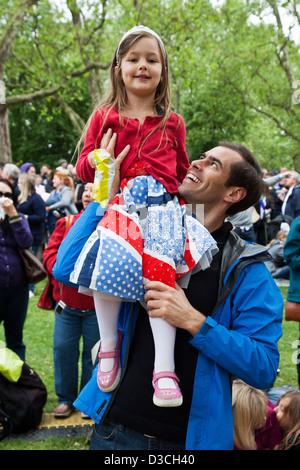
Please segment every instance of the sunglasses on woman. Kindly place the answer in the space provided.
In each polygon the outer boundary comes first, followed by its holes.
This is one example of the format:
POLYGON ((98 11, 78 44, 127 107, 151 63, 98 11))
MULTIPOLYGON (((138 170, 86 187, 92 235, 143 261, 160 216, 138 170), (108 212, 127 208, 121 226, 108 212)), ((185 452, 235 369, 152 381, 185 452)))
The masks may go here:
POLYGON ((13 194, 9 192, 2 193, 4 192, 0 191, 0 197, 7 197, 13 199, 13 194))

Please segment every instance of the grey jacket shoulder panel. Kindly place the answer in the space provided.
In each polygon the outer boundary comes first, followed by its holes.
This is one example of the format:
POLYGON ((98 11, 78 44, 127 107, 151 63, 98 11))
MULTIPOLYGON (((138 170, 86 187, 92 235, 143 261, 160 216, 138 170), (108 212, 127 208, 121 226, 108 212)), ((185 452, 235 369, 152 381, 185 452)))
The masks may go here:
POLYGON ((272 258, 268 251, 267 247, 254 243, 248 243, 242 239, 233 231, 230 231, 227 241, 224 247, 221 265, 218 300, 212 314, 213 315, 219 307, 225 300, 231 292, 234 287, 239 274, 244 267, 249 264, 255 262, 263 262, 268 261, 272 258))

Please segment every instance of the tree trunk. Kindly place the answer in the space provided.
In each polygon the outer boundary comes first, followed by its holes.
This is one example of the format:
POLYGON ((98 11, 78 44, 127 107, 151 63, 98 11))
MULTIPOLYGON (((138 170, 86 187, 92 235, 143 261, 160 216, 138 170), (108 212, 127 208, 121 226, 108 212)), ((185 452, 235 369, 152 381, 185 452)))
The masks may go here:
POLYGON ((66 114, 69 118, 73 126, 76 130, 77 131, 79 136, 80 136, 84 128, 85 123, 83 119, 58 95, 53 95, 52 98, 57 102, 58 102, 61 107, 66 114))
POLYGON ((5 89, 5 85, 2 79, 3 75, 3 71, 10 52, 12 47, 13 42, 17 34, 27 11, 32 5, 37 4, 38 0, 26 0, 22 3, 20 3, 18 10, 13 15, 11 22, 6 28, 0 40, 0 107, 0 161, 7 163, 7 162, 11 162, 11 151, 8 120, 8 110, 6 102, 5 89))

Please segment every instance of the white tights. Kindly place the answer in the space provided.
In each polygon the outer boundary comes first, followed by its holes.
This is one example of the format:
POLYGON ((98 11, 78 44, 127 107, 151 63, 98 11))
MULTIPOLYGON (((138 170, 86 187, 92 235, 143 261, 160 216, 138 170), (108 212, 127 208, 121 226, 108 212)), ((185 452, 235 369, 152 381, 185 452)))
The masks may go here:
MULTIPOLYGON (((101 340, 101 347, 103 352, 108 352, 113 350, 116 346, 118 338, 118 332, 117 325, 119 310, 121 302, 120 298, 105 299, 99 291, 93 291, 94 302, 101 340)), ((174 371, 174 349, 176 333, 176 328, 161 318, 153 318, 149 317, 151 327, 154 341, 155 354, 154 369, 156 373, 163 371, 174 371)), ((113 368, 114 358, 105 358, 100 361, 101 371, 108 372, 113 368)), ((174 380, 167 378, 165 379, 159 379, 158 384, 159 388, 175 388, 174 380)))

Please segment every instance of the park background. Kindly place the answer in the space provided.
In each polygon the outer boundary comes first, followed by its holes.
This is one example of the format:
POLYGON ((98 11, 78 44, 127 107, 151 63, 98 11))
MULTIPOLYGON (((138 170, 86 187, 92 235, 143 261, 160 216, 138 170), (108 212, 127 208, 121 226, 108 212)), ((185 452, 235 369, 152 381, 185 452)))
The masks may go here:
MULTIPOLYGON (((24 0, 7 0, 0 5, 0 161, 20 164, 30 161, 39 169, 46 162, 54 169, 62 157, 75 164, 74 150, 87 119, 107 88, 110 62, 115 48, 124 32, 135 25, 144 24, 157 31, 164 41, 169 57, 174 110, 184 116, 187 132, 187 150, 191 161, 223 139, 245 144, 252 150, 263 168, 279 170, 281 166, 300 171, 300 0, 283 1, 246 0, 24 0)), ((49 390, 45 411, 51 411, 56 404, 52 351, 54 313, 39 309, 36 305, 44 285, 38 284, 37 295, 30 300, 24 335, 27 352, 26 360, 40 375, 49 390)), ((281 356, 280 369, 275 386, 286 384, 297 386, 296 361, 299 324, 283 320, 284 333, 279 343, 281 356)), ((1 443, 1 449, 63 449, 85 449, 84 439, 55 440, 44 442, 15 442, 1 443)), ((280 287, 285 300, 288 287, 280 287)), ((4 338, 3 325, 0 326, 0 340, 4 338)))
POLYGON ((0 161, 12 161, 17 164, 30 161, 40 168, 43 163, 49 163, 53 169, 61 158, 71 160, 80 134, 92 110, 107 89, 109 65, 114 51, 123 33, 136 24, 144 24, 158 32, 165 43, 169 56, 174 111, 179 112, 185 120, 187 131, 187 149, 189 157, 194 159, 223 139, 246 144, 254 153, 262 166, 271 170, 286 166, 290 169, 300 169, 300 4, 299 0, 99 0, 5 0, 0 7, 0 161))

